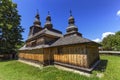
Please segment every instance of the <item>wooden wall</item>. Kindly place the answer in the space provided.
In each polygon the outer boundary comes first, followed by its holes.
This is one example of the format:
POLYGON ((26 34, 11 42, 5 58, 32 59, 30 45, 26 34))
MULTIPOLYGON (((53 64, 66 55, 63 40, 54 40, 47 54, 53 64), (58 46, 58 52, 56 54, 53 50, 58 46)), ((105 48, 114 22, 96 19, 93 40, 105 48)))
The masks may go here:
POLYGON ((59 62, 68 64, 75 65, 81 67, 88 67, 87 60, 86 50, 86 46, 84 45, 74 45, 70 46, 66 46, 58 47, 54 48, 54 54, 55 52, 54 56, 54 60, 55 62, 59 62), (59 52, 58 53, 59 49, 58 51, 59 48, 63 50, 59 52))
POLYGON ((99 57, 98 48, 96 45, 80 44, 75 45, 64 46, 56 47, 52 47, 40 49, 28 50, 20 51, 19 58, 30 59, 28 60, 33 60, 41 62, 45 65, 50 65, 54 63, 54 62, 65 63, 63 64, 68 64, 81 67, 88 68, 92 66, 94 62, 95 63, 98 59, 99 61, 99 57))
POLYGON ((54 48, 44 48, 44 61, 45 65, 49 65, 53 64, 54 60, 54 51, 55 53, 54 48))
POLYGON ((42 63, 44 63, 44 60, 43 49, 35 49, 33 50, 27 50, 19 51, 19 58, 24 59, 36 61, 38 61, 42 63))
POLYGON ((89 67, 91 67, 98 59, 99 61, 99 51, 97 46, 94 46, 91 45, 87 46, 87 54, 89 67))

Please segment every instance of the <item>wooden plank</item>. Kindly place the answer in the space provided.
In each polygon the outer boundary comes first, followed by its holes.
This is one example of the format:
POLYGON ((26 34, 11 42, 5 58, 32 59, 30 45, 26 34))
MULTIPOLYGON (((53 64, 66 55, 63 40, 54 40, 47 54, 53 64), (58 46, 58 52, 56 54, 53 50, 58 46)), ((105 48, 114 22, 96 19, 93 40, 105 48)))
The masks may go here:
POLYGON ((39 61, 43 61, 43 54, 33 54, 25 53, 21 53, 20 52, 19 57, 22 58, 33 60, 39 61))
POLYGON ((77 64, 76 58, 78 57, 76 57, 77 55, 78 54, 74 54, 74 65, 78 65, 77 64))

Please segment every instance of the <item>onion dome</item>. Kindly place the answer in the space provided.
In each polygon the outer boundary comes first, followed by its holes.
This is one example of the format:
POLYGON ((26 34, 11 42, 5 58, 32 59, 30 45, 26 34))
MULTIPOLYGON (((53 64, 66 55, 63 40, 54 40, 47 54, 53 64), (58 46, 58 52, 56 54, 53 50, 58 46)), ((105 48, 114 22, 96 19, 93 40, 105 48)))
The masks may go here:
POLYGON ((39 18, 39 14, 38 11, 35 17, 34 25, 37 26, 41 26, 40 17, 39 18))
POLYGON ((48 12, 48 16, 47 14, 46 21, 44 27, 50 29, 52 29, 53 26, 51 22, 51 17, 49 11, 48 12))
POLYGON ((68 22, 69 26, 67 27, 66 31, 71 33, 72 32, 78 32, 78 29, 76 25, 75 24, 75 20, 73 16, 72 15, 72 11, 70 11, 70 16, 68 20, 68 22))
POLYGON ((34 25, 30 27, 29 38, 43 29, 41 26, 41 24, 39 14, 37 10, 37 13, 35 17, 34 25))

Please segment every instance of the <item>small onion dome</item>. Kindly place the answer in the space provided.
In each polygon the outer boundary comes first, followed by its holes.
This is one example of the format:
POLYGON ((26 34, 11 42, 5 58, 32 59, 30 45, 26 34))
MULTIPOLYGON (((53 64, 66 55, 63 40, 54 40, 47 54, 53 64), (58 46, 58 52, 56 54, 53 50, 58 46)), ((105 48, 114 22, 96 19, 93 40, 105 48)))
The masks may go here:
POLYGON ((41 23, 39 19, 40 19, 38 12, 37 15, 35 17, 34 25, 41 25, 41 23))
POLYGON ((69 24, 69 25, 66 30, 68 32, 77 32, 78 30, 77 26, 73 24, 69 24))
POLYGON ((68 19, 68 24, 69 24, 66 30, 68 32, 77 32, 78 30, 77 26, 75 24, 75 20, 73 16, 72 15, 72 11, 70 11, 70 17, 68 19))
POLYGON ((46 21, 51 21, 51 16, 49 14, 46 18, 46 21))
POLYGON ((48 16, 46 18, 45 26, 43 27, 50 29, 52 29, 53 26, 51 22, 51 17, 48 11, 48 16))
POLYGON ((73 16, 70 16, 68 20, 69 25, 70 24, 74 24, 75 23, 74 18, 73 16))
POLYGON ((70 24, 74 24, 75 23, 74 18, 72 15, 72 11, 70 9, 70 16, 68 20, 69 25, 70 24))

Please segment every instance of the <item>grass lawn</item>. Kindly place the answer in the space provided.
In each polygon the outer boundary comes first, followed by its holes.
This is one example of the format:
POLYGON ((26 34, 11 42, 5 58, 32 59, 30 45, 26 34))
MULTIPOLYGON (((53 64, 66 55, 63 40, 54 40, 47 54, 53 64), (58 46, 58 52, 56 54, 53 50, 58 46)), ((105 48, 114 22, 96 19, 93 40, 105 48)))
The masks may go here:
POLYGON ((17 61, 12 61, 0 62, 0 80, 120 80, 120 56, 110 56, 102 55, 101 58, 103 60, 108 60, 105 72, 95 71, 93 71, 93 75, 90 76, 92 77, 88 77, 84 76, 74 73, 60 70, 52 66, 43 68, 43 69, 36 68, 28 65, 26 64, 21 63, 17 61), (100 78, 95 77, 95 75, 98 73, 103 73, 104 75, 104 77, 100 78))

